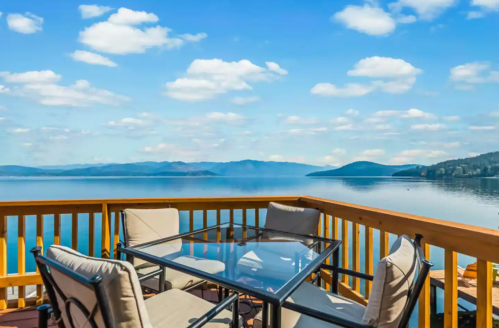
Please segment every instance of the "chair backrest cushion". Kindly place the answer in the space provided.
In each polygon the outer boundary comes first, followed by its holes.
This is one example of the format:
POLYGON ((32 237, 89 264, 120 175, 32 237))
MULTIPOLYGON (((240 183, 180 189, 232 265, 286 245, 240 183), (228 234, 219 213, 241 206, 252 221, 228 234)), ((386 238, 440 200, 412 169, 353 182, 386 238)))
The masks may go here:
POLYGON ((318 226, 320 219, 320 213, 317 209, 294 207, 271 202, 269 204, 266 217, 265 228, 294 233, 305 235, 312 235, 317 236, 318 232, 318 226))
POLYGON ((125 226, 125 237, 127 245, 125 246, 132 246, 163 238, 165 238, 179 234, 179 213, 177 209, 171 208, 167 208, 163 209, 125 209, 123 212, 125 216, 124 222, 125 226))
MULTIPOLYGON (((46 251, 46 256, 71 270, 89 278, 99 274, 104 278, 102 282, 109 306, 111 320, 116 328, 131 328, 135 327, 152 328, 146 309, 137 275, 132 265, 128 262, 88 257, 64 246, 53 245, 46 251)), ((82 303, 89 312, 93 311, 97 303, 97 299, 94 291, 75 281, 68 276, 54 269, 50 269, 50 273, 56 283, 67 298, 73 297, 82 303)), ((71 317, 76 328, 91 327, 83 313, 75 306, 70 306, 71 317)), ((66 327, 71 327, 62 299, 56 290, 57 301, 66 327)), ((98 327, 103 328, 104 324, 100 310, 98 311, 95 318, 98 327)))
POLYGON ((391 248, 389 255, 381 260, 377 265, 368 304, 362 322, 375 327, 389 328, 393 328, 397 327, 402 317, 408 298, 409 292, 414 280, 415 274, 418 270, 418 261, 416 255, 416 249, 411 239, 408 236, 404 235, 397 239, 391 248))

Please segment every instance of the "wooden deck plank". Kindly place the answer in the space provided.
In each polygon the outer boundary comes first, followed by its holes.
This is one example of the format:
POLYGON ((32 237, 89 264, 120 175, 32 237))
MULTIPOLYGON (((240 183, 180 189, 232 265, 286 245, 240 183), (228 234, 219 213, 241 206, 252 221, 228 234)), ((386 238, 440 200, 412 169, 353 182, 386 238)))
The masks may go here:
MULTIPOLYGON (((477 280, 470 280, 470 286, 466 287, 463 282, 459 277, 458 280, 458 297, 476 305, 477 299, 477 280)), ((431 284, 439 288, 444 289, 445 283, 444 274, 444 270, 431 270, 430 273, 431 284)), ((493 312, 495 315, 499 315, 499 281, 495 281, 492 287, 492 300, 493 312)))

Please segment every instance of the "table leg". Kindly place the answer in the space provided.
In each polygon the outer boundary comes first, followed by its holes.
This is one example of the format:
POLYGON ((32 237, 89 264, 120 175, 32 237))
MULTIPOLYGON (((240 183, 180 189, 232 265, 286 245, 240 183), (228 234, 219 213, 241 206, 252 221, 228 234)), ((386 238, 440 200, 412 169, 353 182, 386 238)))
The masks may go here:
POLYGON ((223 287, 219 286, 218 289, 218 299, 220 303, 223 299, 223 287))
POLYGON ((161 293, 165 291, 165 281, 166 269, 163 267, 159 267, 163 270, 162 271, 159 276, 159 293, 161 293))
POLYGON ((268 322, 268 309, 269 305, 268 302, 263 301, 262 313, 262 328, 267 328, 268 322))
POLYGON ((281 306, 275 305, 271 305, 272 310, 271 319, 271 328, 280 328, 281 326, 281 306))
POLYGON ((228 288, 224 288, 224 299, 228 297, 229 297, 229 289, 228 288))
MULTIPOLYGON (((339 275, 337 271, 333 271, 332 274, 332 280, 333 286, 332 284, 331 289, 332 293, 337 294, 338 294, 339 275)), ((333 266, 338 267, 339 267, 339 248, 333 252, 333 266)))

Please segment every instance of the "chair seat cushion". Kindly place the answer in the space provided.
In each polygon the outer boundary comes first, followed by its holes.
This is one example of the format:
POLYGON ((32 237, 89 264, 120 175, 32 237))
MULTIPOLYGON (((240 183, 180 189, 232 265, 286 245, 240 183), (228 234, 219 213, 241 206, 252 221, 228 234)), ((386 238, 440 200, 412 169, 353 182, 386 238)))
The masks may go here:
MULTIPOLYGON (((314 285, 304 282, 286 301, 298 304, 340 317, 357 323, 361 322, 365 311, 365 307, 357 303, 338 295, 334 294, 314 285)), ((281 328, 336 328, 338 326, 293 311, 282 307, 281 312, 281 328)), ((262 311, 254 318, 254 328, 262 328, 262 311)))
MULTIPOLYGON (((189 256, 181 256, 172 261, 200 270, 214 274, 225 271, 225 264, 222 262, 214 260, 210 260, 189 256)), ((166 267, 165 282, 165 290, 174 289, 183 289, 193 285, 202 281, 202 279, 197 277, 180 272, 166 267)), ((156 276, 142 282, 142 285, 153 290, 158 290, 159 286, 158 280, 160 276, 156 276)), ((140 276, 152 272, 160 268, 157 266, 152 266, 136 270, 140 276)))
MULTIPOLYGON (((212 309, 215 305, 191 294, 177 289, 173 289, 145 300, 145 305, 153 328, 163 328, 168 327, 183 328, 187 327, 196 321, 200 317, 212 309)), ((229 310, 224 310, 203 327, 208 328, 228 328, 232 320, 232 314, 229 310)))

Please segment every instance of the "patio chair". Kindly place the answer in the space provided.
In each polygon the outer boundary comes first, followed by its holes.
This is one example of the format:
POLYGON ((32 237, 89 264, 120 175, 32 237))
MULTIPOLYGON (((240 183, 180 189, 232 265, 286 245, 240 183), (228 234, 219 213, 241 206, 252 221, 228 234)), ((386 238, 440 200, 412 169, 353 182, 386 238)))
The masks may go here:
MULTIPOLYGON (((163 209, 126 209, 121 211, 124 234, 124 243, 125 247, 133 246, 149 242, 153 240, 170 237, 179 234, 179 213, 177 209, 169 208, 163 209)), ((206 282, 201 279, 169 268, 165 268, 165 283, 164 290, 176 289, 189 290, 202 285, 206 282)), ((175 261, 203 271, 215 274, 225 270, 225 263, 218 261, 205 259, 191 256, 182 255, 173 260, 175 261)), ((160 267, 140 259, 133 259, 133 264, 139 276, 148 275, 160 267)), ((169 248, 167 249, 158 249, 158 255, 164 256, 176 253, 181 251, 182 244, 181 240, 176 240, 160 247, 169 248)), ((160 276, 156 276, 143 282, 142 286, 153 290, 160 291, 158 281, 160 276)))
MULTIPOLYGON (((405 235, 398 238, 391 248, 389 255, 379 262, 374 276, 323 264, 323 269, 336 271, 343 274, 373 281, 372 289, 367 307, 339 295, 331 293, 319 287, 305 282, 286 300, 281 311, 281 328, 330 328, 343 327, 366 328, 370 327, 397 328, 406 328, 430 268, 432 264, 425 259, 420 244, 421 235, 417 235, 414 242, 405 235)), ((254 328, 262 328, 262 311, 255 317, 254 328)))
POLYGON ((43 305, 39 307, 39 328, 46 328, 51 311, 58 328, 160 328, 194 328, 203 327, 216 328, 239 327, 240 318, 238 314, 238 294, 234 293, 216 306, 183 290, 173 289, 144 300, 141 291, 140 280, 131 264, 125 261, 94 258, 86 256, 66 247, 53 245, 46 251, 46 256, 41 256, 41 247, 36 247, 32 250, 51 305, 43 305), (226 310, 231 304, 234 312, 226 310))

